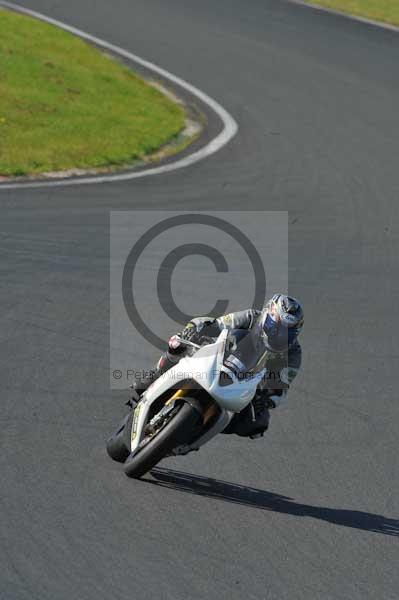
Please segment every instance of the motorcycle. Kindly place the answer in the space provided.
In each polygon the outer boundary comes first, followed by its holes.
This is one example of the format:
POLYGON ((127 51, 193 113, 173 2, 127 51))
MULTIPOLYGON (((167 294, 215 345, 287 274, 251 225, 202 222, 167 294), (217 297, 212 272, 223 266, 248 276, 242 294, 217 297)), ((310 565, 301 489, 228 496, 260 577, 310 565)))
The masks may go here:
POLYGON ((217 338, 202 337, 199 344, 179 337, 179 341, 186 346, 185 354, 178 363, 155 380, 137 400, 107 444, 108 455, 113 459, 124 464, 125 473, 128 477, 140 478, 166 457, 182 455, 195 451, 227 428, 235 415, 247 407, 255 396, 257 386, 265 374, 264 362, 265 348, 254 330, 224 329, 217 338))

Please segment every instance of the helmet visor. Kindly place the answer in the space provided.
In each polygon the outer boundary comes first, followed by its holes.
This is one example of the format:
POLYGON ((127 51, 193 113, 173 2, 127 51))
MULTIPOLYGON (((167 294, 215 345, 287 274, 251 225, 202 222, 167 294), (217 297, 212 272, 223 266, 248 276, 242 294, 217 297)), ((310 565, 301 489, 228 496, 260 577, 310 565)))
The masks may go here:
POLYGON ((267 314, 263 322, 263 330, 267 341, 266 342, 270 350, 278 352, 282 352, 288 349, 296 340, 298 333, 297 327, 289 327, 279 320, 275 320, 270 314, 267 314))

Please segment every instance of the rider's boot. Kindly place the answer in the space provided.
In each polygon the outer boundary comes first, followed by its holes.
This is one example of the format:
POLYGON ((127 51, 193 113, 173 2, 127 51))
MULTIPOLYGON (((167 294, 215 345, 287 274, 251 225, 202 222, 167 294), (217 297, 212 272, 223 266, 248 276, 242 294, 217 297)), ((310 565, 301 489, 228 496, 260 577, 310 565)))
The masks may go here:
POLYGON ((250 439, 255 439, 263 436, 265 431, 268 429, 270 417, 267 402, 265 398, 264 394, 256 394, 250 405, 251 411, 252 421, 252 425, 253 429, 249 435, 250 439))
POLYGON ((256 395, 250 404, 245 407, 240 413, 236 413, 233 418, 223 432, 226 434, 235 434, 244 437, 250 437, 252 440, 263 436, 265 431, 268 429, 270 416, 268 408, 263 394, 256 394, 256 395))

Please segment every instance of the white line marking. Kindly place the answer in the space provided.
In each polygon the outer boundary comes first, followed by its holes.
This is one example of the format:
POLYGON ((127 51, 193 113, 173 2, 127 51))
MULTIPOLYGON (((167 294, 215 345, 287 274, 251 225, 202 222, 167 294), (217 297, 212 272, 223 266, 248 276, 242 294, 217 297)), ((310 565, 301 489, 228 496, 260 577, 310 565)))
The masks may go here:
POLYGON ((399 27, 385 22, 379 21, 345 12, 322 6, 316 3, 308 2, 304 0, 287 0, 290 2, 297 5, 314 9, 319 11, 328 13, 334 15, 344 17, 351 20, 370 25, 398 33, 399 31, 399 27))
POLYGON ((109 50, 156 73, 184 89, 198 98, 218 115, 223 123, 223 130, 204 147, 186 157, 169 164, 140 171, 132 172, 88 177, 73 179, 64 179, 52 181, 34 181, 7 183, 0 183, 0 189, 36 188, 47 187, 53 187, 122 181, 161 174, 183 168, 193 164, 217 152, 223 147, 234 137, 238 130, 238 125, 232 116, 215 100, 191 84, 161 67, 106 41, 52 18, 46 16, 40 13, 3 0, 0 0, 0 5, 31 16, 56 26, 77 36, 94 43, 98 46, 109 50))

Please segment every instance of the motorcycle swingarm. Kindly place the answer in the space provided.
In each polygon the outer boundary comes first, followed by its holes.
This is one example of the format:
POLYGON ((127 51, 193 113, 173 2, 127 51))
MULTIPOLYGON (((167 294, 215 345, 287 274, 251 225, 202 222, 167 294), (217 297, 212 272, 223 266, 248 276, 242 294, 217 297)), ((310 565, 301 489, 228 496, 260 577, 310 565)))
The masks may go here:
POLYGON ((219 416, 216 422, 208 429, 198 438, 194 442, 176 447, 170 454, 176 456, 180 455, 184 455, 192 451, 200 450, 199 448, 225 429, 230 422, 234 415, 232 412, 223 410, 219 416))

